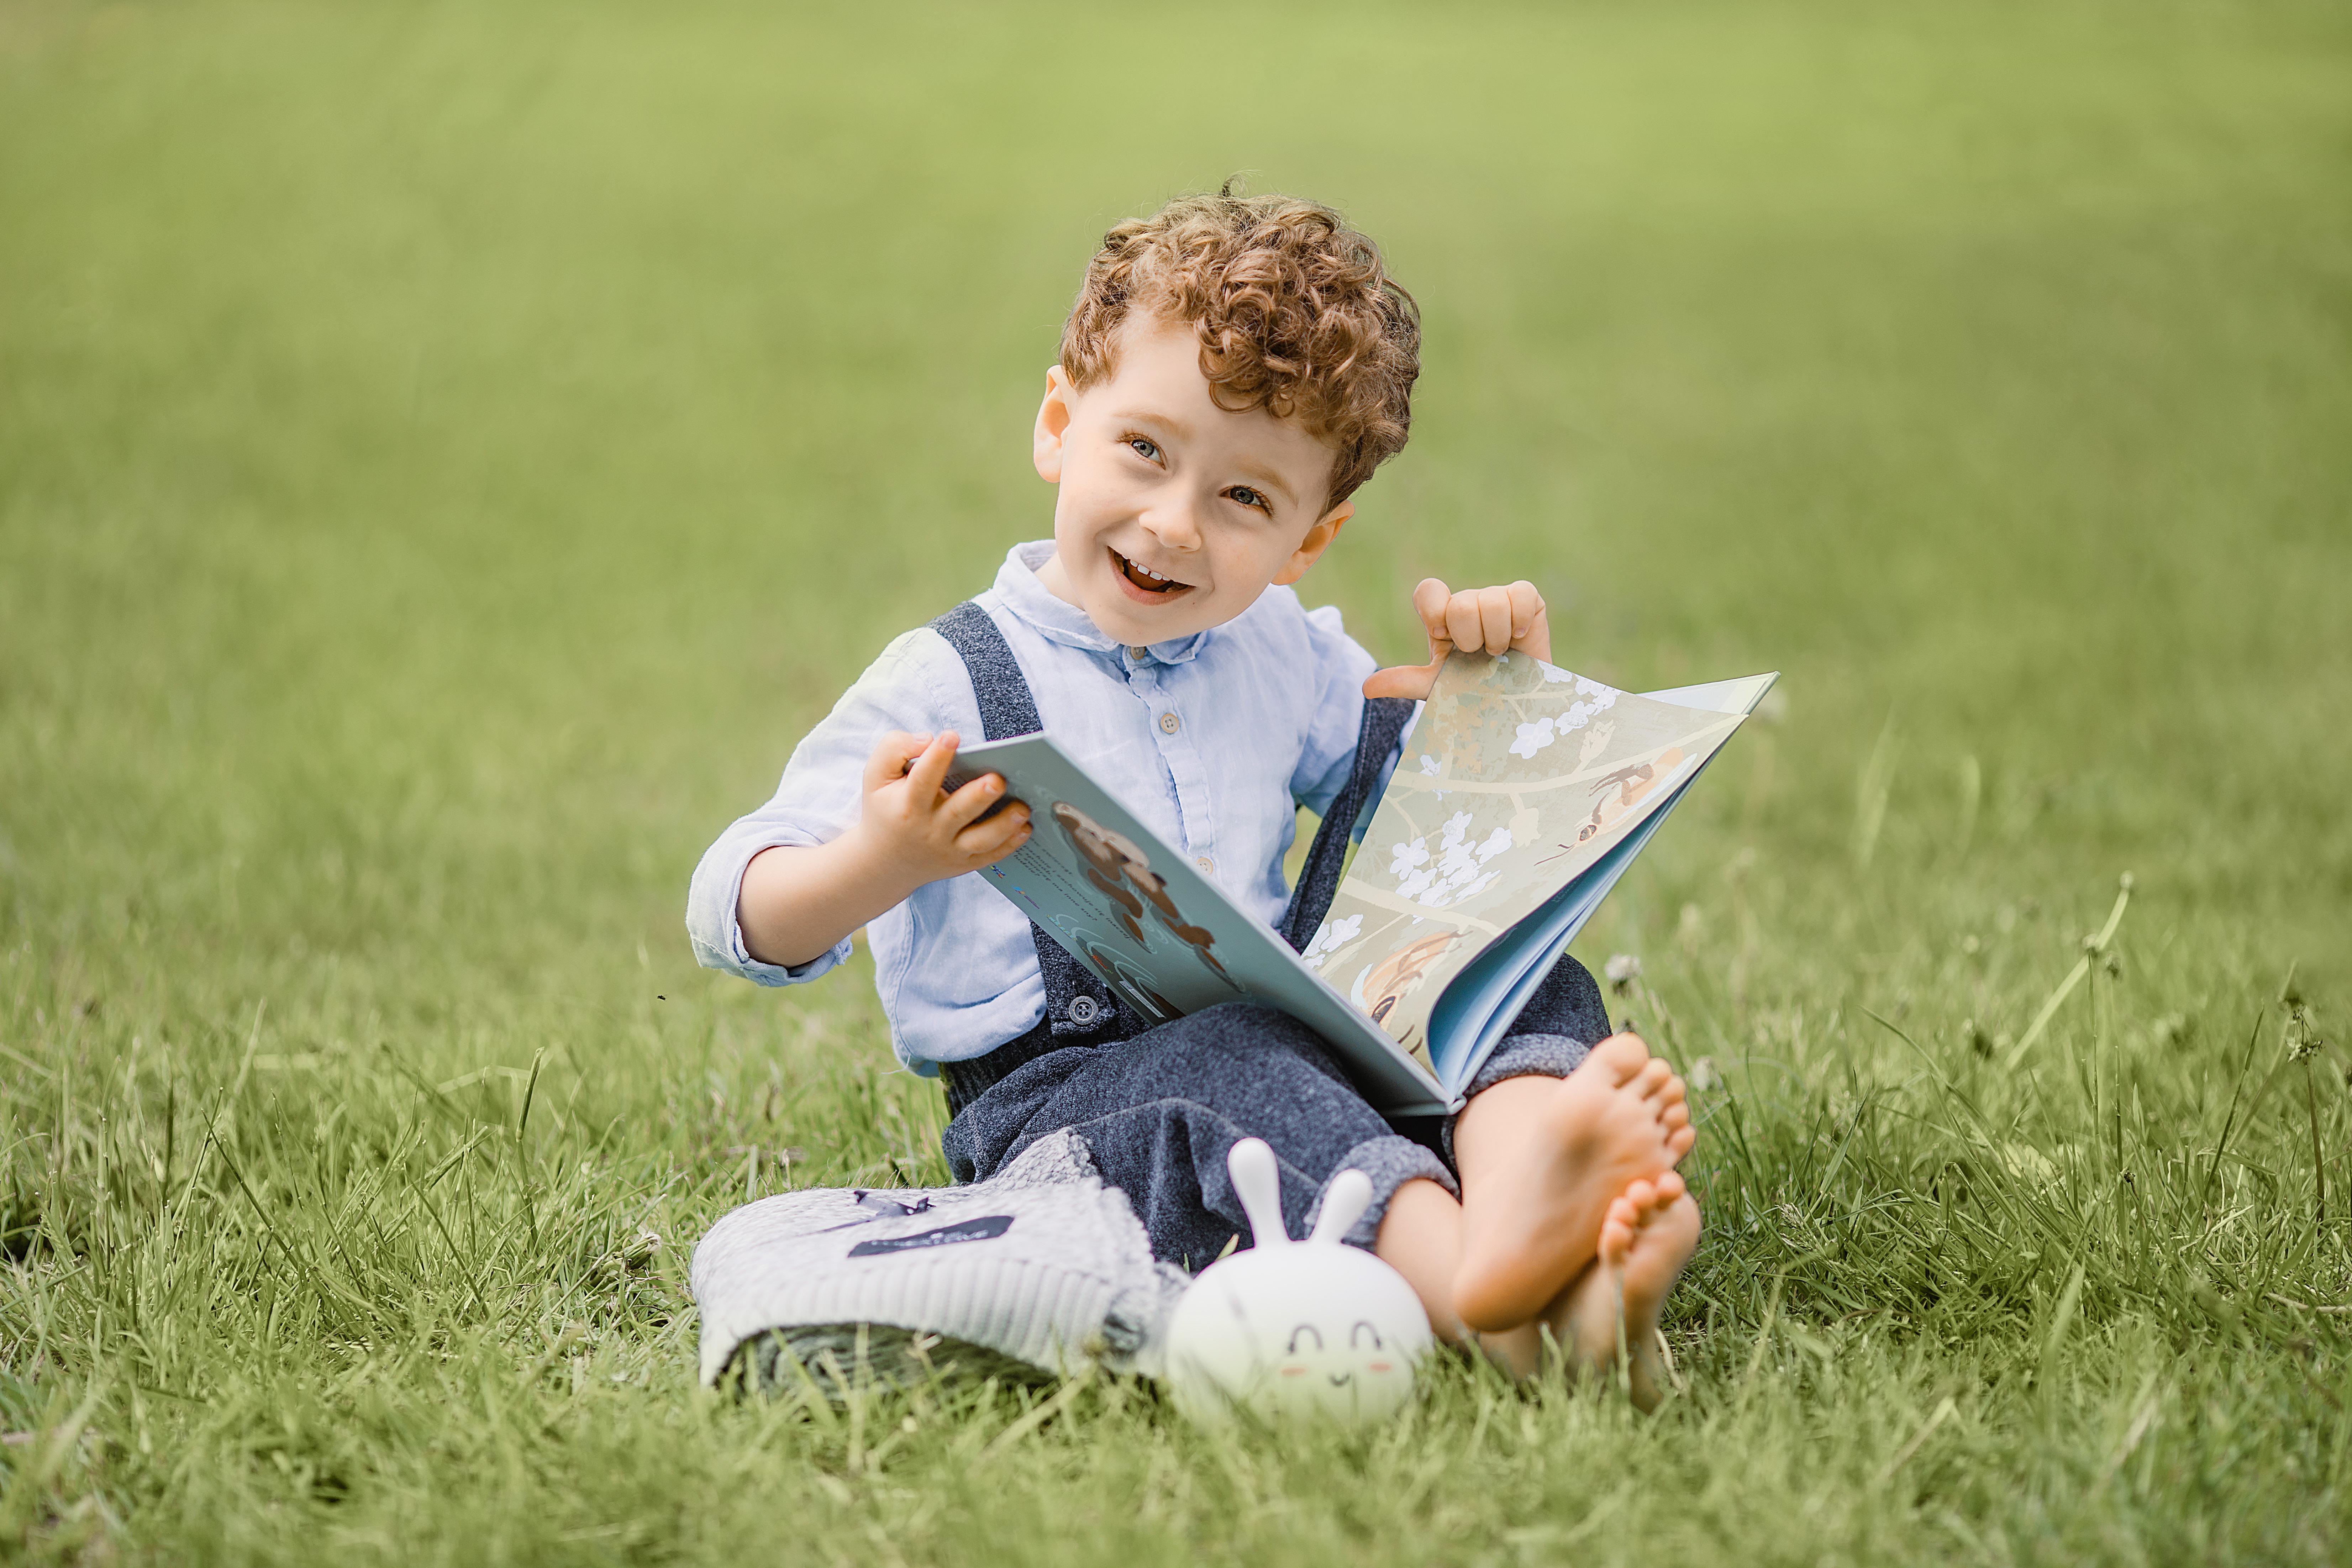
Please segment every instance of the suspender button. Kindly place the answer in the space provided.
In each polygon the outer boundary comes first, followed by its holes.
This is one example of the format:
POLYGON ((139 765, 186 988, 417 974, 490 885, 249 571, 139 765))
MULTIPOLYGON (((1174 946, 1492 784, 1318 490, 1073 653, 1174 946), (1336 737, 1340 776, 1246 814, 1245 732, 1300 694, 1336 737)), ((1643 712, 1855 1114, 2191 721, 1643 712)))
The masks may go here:
POLYGON ((1066 1010, 1069 1020, 1081 1027, 1094 1024, 1102 1011, 1095 997, 1082 994, 1072 999, 1066 1010))

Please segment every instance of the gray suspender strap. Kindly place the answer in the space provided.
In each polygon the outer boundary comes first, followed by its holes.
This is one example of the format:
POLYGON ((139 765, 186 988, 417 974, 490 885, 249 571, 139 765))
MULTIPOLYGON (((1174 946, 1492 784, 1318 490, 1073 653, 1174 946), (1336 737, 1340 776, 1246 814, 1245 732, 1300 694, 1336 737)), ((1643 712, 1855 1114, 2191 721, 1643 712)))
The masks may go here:
POLYGON ((1322 922, 1338 889, 1348 848, 1358 817, 1372 799, 1416 705, 1409 699, 1376 698, 1366 700, 1349 779, 1331 804, 1318 830, 1278 930, 1293 949, 1303 952, 1322 922))
POLYGON ((930 627, 949 643, 964 663, 982 716, 985 740, 994 741, 1039 732, 1044 727, 1027 682, 1007 641, 988 614, 973 601, 965 601, 933 621, 930 627))

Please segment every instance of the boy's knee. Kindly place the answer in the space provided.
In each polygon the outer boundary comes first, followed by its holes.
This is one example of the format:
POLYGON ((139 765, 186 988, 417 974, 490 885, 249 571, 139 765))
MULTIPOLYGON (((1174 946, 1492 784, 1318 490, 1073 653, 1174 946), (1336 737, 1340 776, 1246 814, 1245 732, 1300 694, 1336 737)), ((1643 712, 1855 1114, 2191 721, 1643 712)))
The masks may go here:
POLYGON ((1592 975, 1572 956, 1562 953, 1542 983, 1523 1005, 1512 1026, 1513 1032, 1564 1035, 1591 1047, 1609 1036, 1612 1030, 1604 998, 1592 975))
POLYGON ((1319 1037, 1303 1024, 1278 1010, 1254 1003, 1232 1002, 1202 1010, 1184 1021, 1194 1026, 1186 1032, 1205 1047, 1231 1051, 1261 1051, 1273 1047, 1308 1051, 1319 1056, 1327 1053, 1319 1037))
POLYGON ((1263 1082, 1273 1061, 1297 1061, 1323 1077, 1346 1081, 1328 1048, 1314 1031, 1284 1013, 1256 1004, 1235 1002, 1207 1008, 1132 1041, 1136 1047, 1152 1052, 1155 1068, 1186 1081, 1222 1082, 1229 1073, 1246 1071, 1252 1082, 1263 1082))

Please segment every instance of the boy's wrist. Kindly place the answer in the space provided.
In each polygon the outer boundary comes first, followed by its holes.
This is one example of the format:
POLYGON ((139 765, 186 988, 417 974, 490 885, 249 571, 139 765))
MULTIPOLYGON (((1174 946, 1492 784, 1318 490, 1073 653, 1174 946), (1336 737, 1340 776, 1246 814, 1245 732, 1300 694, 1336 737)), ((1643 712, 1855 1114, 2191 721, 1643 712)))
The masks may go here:
POLYGON ((919 857, 908 855, 865 819, 853 824, 833 843, 841 861, 840 873, 845 885, 866 896, 856 900, 860 904, 874 903, 877 911, 892 908, 931 881, 940 879, 942 873, 925 868, 919 857))

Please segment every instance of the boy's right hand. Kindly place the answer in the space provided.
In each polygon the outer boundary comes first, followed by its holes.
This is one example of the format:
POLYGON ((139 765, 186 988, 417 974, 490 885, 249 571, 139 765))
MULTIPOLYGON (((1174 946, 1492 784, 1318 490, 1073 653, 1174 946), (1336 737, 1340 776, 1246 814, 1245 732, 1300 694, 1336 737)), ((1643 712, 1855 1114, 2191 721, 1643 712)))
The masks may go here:
POLYGON ((858 835, 891 879, 910 889, 986 867, 1019 848, 1031 836, 1029 807, 1016 800, 984 822, 979 818, 1002 801, 1007 785, 1000 774, 989 773, 950 794, 942 787, 959 745, 959 736, 951 731, 934 737, 893 731, 877 743, 866 768, 858 835))
POLYGON ((892 732, 872 752, 865 773, 859 821, 835 839, 817 846, 773 846, 752 858, 745 870, 737 902, 737 917, 746 952, 760 963, 792 967, 814 963, 866 922, 891 909, 924 885, 988 866, 1023 846, 1030 837, 1029 807, 1016 800, 983 822, 982 816, 1004 800, 1005 782, 994 773, 970 782, 950 795, 942 786, 956 752, 958 737, 950 731, 935 737, 892 732))

